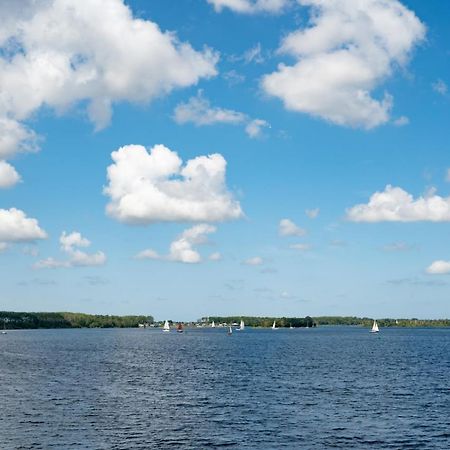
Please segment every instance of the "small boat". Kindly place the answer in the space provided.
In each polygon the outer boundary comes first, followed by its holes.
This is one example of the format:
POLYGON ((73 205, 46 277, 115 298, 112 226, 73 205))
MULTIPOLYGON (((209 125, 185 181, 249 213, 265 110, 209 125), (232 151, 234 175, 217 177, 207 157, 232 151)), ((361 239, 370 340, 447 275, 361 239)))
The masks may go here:
POLYGON ((6 319, 4 319, 4 324, 3 331, 0 333, 5 335, 7 334, 6 327, 6 319))
POLYGON ((168 321, 166 320, 163 327, 163 332, 170 332, 170 326, 168 321))
POLYGON ((237 330, 242 331, 245 329, 245 325, 243 320, 241 320, 240 323, 239 329, 238 327, 237 330))
POLYGON ((376 320, 374 320, 373 325, 371 331, 371 333, 377 333, 379 332, 379 328, 376 320))
POLYGON ((232 328, 233 327, 229 326, 229 331, 228 329, 227 335, 230 336, 232 335, 232 328))
POLYGON ((290 324, 289 329, 293 329, 295 328, 291 325, 290 324))
POLYGON ((215 328, 215 326, 216 326, 214 321, 212 321, 211 326, 211 328, 215 328))
POLYGON ((276 321, 274 320, 272 327, 273 330, 279 329, 276 327, 276 321))
POLYGON ((177 331, 179 333, 183 333, 184 331, 182 323, 180 323, 182 322, 178 323, 176 332, 177 331))

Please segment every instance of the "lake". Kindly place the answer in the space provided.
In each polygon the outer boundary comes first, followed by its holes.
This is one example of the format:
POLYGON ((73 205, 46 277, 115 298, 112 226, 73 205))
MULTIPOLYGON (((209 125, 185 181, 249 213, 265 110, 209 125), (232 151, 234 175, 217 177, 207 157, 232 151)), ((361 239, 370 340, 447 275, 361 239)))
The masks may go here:
POLYGON ((16 330, 0 336, 1 369, 0 374, 0 449, 145 449, 149 448, 198 449, 226 447, 232 449, 324 449, 328 448, 383 449, 450 449, 450 329, 383 329, 375 335, 360 327, 320 327, 316 329, 250 329, 227 336, 225 329, 196 329, 180 334, 152 329, 106 329, 16 330))

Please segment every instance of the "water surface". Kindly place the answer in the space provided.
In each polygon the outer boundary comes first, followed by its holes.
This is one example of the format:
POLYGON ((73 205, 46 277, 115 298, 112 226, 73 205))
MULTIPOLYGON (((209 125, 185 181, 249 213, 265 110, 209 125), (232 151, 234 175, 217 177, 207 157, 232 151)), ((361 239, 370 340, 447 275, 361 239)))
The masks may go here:
POLYGON ((0 337, 1 368, 0 373, 0 446, 1 450, 65 448, 100 449, 160 448, 195 449, 213 448, 260 449, 299 448, 450 449, 450 329, 384 329, 376 336, 358 327, 322 327, 315 329, 244 330, 227 337, 225 329, 198 329, 179 334, 146 329, 42 330, 11 331, 0 337))

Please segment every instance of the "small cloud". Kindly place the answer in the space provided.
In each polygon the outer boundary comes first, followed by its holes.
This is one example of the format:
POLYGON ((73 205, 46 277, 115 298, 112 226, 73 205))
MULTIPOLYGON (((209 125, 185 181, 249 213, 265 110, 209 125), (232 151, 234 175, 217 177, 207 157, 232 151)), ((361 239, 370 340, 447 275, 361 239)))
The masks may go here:
POLYGON ((21 181, 21 177, 17 172, 14 167, 5 161, 0 160, 0 189, 4 189, 12 187, 21 181))
MULTIPOLYGON (((136 259, 156 259, 176 262, 189 263, 198 263, 202 261, 202 258, 195 248, 196 246, 206 244, 208 241, 207 235, 216 232, 216 227, 206 224, 198 224, 182 232, 170 245, 169 255, 160 255, 155 251, 151 249, 147 249, 142 251, 135 256, 136 259)), ((217 253, 216 255, 221 255, 217 253)))
POLYGON ((256 138, 261 137, 263 128, 266 127, 270 128, 270 124, 266 121, 261 119, 256 119, 252 120, 246 125, 245 130, 247 134, 250 138, 256 138))
POLYGON ((243 264, 247 265, 254 266, 262 265, 264 261, 261 257, 257 256, 255 256, 244 261, 243 264))
POLYGON ((279 224, 279 234, 282 236, 303 236, 306 234, 306 230, 299 227, 292 221, 289 219, 282 219, 279 224))
POLYGON ((67 254, 69 258, 66 260, 58 260, 51 257, 39 261, 32 266, 37 269, 48 269, 65 268, 89 266, 98 266, 106 264, 106 255, 101 251, 91 254, 82 251, 78 248, 90 247, 91 243, 88 239, 84 238, 79 232, 73 232, 68 234, 64 231, 60 237, 60 247, 61 251, 67 254))
POLYGON ((312 209, 309 209, 305 210, 305 214, 306 214, 308 218, 313 219, 317 218, 320 212, 320 208, 316 208, 312 209))
POLYGON ((403 252, 412 250, 412 246, 402 241, 398 241, 400 242, 394 242, 386 245, 382 247, 382 250, 386 252, 403 252))
POLYGON ((450 261, 441 260, 437 260, 432 263, 428 268, 427 266, 426 272, 429 274, 449 274, 450 272, 450 261))
POLYGON ((231 70, 229 71, 224 73, 222 76, 228 83, 230 86, 234 86, 238 84, 243 83, 245 80, 245 76, 239 73, 235 70, 231 70))
POLYGON ((218 261, 222 259, 222 256, 220 252, 215 252, 210 255, 209 256, 209 260, 214 261, 218 261))
POLYGON ((262 54, 261 44, 257 43, 255 46, 247 50, 241 55, 231 55, 228 59, 229 61, 234 63, 237 62, 242 62, 246 64, 254 63, 259 64, 264 63, 265 59, 262 54))
POLYGON ((209 100, 203 96, 202 90, 199 90, 196 97, 192 97, 185 103, 178 104, 175 108, 173 118, 176 123, 181 124, 192 123, 197 126, 209 126, 217 124, 240 125, 245 126, 245 131, 250 138, 255 138, 261 135, 263 127, 270 127, 269 123, 261 119, 253 119, 244 113, 228 109, 212 106, 209 100))
POLYGON ((396 126, 404 126, 409 124, 410 122, 408 117, 404 116, 400 116, 400 117, 394 120, 393 123, 396 126))
POLYGON ((307 251, 311 249, 312 248, 311 244, 303 243, 296 243, 298 244, 294 244, 290 245, 290 248, 295 250, 302 251, 307 251))
POLYGON ((432 83, 432 87, 434 91, 444 96, 446 95, 448 91, 448 87, 446 83, 441 79, 438 79, 436 82, 432 83))

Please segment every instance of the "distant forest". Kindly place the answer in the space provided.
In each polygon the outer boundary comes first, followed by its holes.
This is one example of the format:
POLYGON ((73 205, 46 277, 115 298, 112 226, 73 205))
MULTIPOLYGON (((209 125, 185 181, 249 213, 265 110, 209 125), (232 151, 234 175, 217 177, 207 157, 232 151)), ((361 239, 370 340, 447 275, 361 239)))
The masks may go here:
MULTIPOLYGON (((202 318, 202 321, 211 323, 213 320, 216 324, 223 323, 239 323, 242 318, 247 326, 258 327, 270 327, 276 320, 276 326, 281 328, 284 327, 309 327, 329 325, 339 325, 356 326, 371 327, 373 323, 373 318, 348 316, 348 317, 333 316, 307 317, 303 318, 287 317, 278 318, 274 317, 231 316, 211 316, 202 318)), ((410 319, 394 319, 386 318, 377 320, 379 327, 450 327, 450 319, 422 320, 414 318, 410 319)))
POLYGON ((122 328, 137 327, 141 323, 153 323, 153 316, 123 316, 95 315, 65 312, 0 312, 0 329, 25 329, 48 328, 122 328))
MULTIPOLYGON (((133 328, 143 324, 149 325, 154 324, 154 318, 150 316, 130 316, 94 315, 80 313, 60 312, 0 312, 0 330, 4 328, 9 329, 66 328, 133 328)), ((242 316, 208 316, 198 321, 202 324, 208 326, 214 321, 216 325, 223 324, 239 324, 240 320, 244 320, 246 326, 253 327, 271 327, 275 320, 277 328, 302 327, 311 327, 333 325, 339 325, 371 327, 374 319, 365 317, 361 318, 352 316, 346 317, 333 316, 307 317, 302 318, 294 317, 264 317, 242 316)), ((386 319, 376 319, 380 327, 450 327, 450 319, 424 320, 414 318, 410 319, 386 319)))

